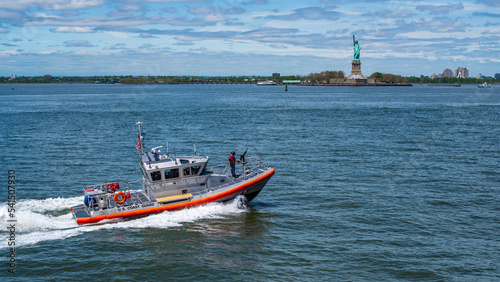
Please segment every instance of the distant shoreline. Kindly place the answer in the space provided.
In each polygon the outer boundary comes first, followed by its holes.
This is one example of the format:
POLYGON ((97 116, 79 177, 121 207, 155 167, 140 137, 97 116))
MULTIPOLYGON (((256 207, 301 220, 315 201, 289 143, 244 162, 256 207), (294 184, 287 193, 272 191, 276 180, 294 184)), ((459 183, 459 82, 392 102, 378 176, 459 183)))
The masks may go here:
POLYGON ((322 86, 326 87, 331 86, 414 86, 410 83, 403 84, 399 83, 391 84, 392 83, 383 84, 385 83, 365 84, 341 84, 319 83, 307 83, 295 84, 291 83, 270 85, 258 85, 255 83, 172 83, 168 84, 164 83, 160 84, 161 83, 85 83, 82 82, 78 83, 0 83, 0 85, 126 85, 130 86, 139 85, 152 85, 156 86, 165 85, 252 85, 257 86, 260 88, 282 86, 322 86))
MULTIPOLYGON (((253 85, 261 87, 268 87, 289 85, 290 86, 432 86, 453 87, 457 87, 461 85, 476 85, 479 83, 459 83, 458 85, 454 83, 377 83, 355 84, 322 83, 278 83, 274 85, 258 85, 255 83, 187 83, 104 83, 76 82, 72 83, 68 82, 55 83, 57 82, 43 83, 34 82, 32 83, 10 82, 3 82, 5 83, 0 83, 0 85, 131 85, 129 86, 138 85, 157 85, 155 86, 164 85, 253 85)), ((494 82, 490 83, 496 85, 500 84, 499 82, 494 82)))
POLYGON ((351 79, 345 76, 344 71, 325 71, 318 73, 312 73, 308 75, 282 76, 278 75, 270 76, 161 76, 134 76, 130 75, 112 76, 54 76, 50 75, 38 76, 9 76, 11 77, 0 76, 0 84, 14 85, 15 84, 106 84, 139 85, 184 84, 197 84, 212 85, 223 84, 247 84, 254 85, 261 81, 263 84, 313 86, 401 86, 424 85, 437 85, 444 86, 468 84, 481 84, 485 82, 492 84, 496 84, 500 83, 500 79, 488 78, 466 78, 446 77, 440 78, 418 77, 405 77, 398 75, 376 72, 369 76, 357 79, 351 79))

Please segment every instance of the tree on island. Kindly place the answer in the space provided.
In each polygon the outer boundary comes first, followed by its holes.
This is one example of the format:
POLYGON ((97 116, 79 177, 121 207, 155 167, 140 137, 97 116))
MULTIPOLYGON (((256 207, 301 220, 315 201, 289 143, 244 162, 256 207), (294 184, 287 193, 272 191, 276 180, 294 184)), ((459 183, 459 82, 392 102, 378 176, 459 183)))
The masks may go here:
POLYGON ((403 77, 399 75, 389 74, 385 74, 378 72, 376 72, 369 76, 370 79, 374 79, 377 81, 383 82, 386 83, 393 83, 398 84, 403 83, 407 83, 407 80, 403 77))
POLYGON ((328 71, 323 71, 319 73, 311 73, 308 75, 304 77, 304 79, 310 81, 311 83, 320 82, 327 83, 332 79, 341 79, 345 78, 345 75, 343 71, 330 71, 326 70, 328 71))

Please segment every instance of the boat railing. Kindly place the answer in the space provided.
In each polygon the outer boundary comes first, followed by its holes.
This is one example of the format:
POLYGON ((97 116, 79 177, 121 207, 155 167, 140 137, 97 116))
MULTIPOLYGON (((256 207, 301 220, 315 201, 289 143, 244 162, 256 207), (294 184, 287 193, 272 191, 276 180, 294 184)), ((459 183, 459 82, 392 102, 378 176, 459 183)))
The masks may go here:
POLYGON ((127 198, 124 199, 130 198, 130 186, 128 181, 120 180, 119 181, 109 182, 102 184, 91 185, 83 187, 84 195, 88 204, 84 204, 84 208, 89 214, 97 209, 100 210, 106 209, 117 208, 119 205, 112 205, 115 201, 115 196, 118 193, 123 193, 122 197, 123 196, 127 198))
MULTIPOLYGON (((262 158, 255 156, 249 157, 243 162, 236 163, 236 172, 239 176, 239 178, 245 179, 251 174, 260 169, 265 171, 265 164, 262 158)), ((212 171, 216 173, 221 175, 232 176, 231 171, 231 167, 228 162, 226 165, 222 165, 214 166, 207 168, 207 170, 212 171)), ((232 178, 233 183, 236 179, 232 178)))
POLYGON ((219 173, 221 174, 226 170, 227 166, 228 165, 218 165, 214 166, 211 166, 206 168, 206 170, 210 172, 219 173))
POLYGON ((129 186, 129 182, 124 180, 118 180, 120 181, 107 182, 103 184, 98 184, 85 186, 83 187, 84 193, 85 195, 85 192, 88 192, 88 190, 96 190, 106 191, 107 187, 111 187, 111 184, 117 184, 118 182, 119 188, 115 190, 121 190, 130 189, 129 186))

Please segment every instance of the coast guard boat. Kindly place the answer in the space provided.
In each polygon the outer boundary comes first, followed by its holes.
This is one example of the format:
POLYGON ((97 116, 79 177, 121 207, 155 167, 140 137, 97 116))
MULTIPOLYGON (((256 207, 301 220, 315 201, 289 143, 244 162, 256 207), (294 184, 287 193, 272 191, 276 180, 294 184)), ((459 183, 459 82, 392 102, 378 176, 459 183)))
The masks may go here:
POLYGON ((142 190, 131 190, 128 181, 119 181, 83 187, 84 203, 76 206, 71 207, 71 211, 78 224, 88 224, 95 223, 105 220, 117 220, 142 216, 193 207, 213 202, 221 202, 228 201, 242 194, 247 202, 255 198, 276 171, 270 167, 266 167, 262 159, 255 157, 249 157, 245 159, 246 152, 240 156, 239 163, 236 167, 236 175, 232 176, 230 166, 227 165, 208 167, 209 157, 204 157, 197 155, 171 157, 160 152, 161 147, 152 148, 150 152, 145 152, 143 146, 145 134, 141 129, 141 122, 138 122, 138 143, 136 147, 140 153, 140 167, 142 174, 142 190))

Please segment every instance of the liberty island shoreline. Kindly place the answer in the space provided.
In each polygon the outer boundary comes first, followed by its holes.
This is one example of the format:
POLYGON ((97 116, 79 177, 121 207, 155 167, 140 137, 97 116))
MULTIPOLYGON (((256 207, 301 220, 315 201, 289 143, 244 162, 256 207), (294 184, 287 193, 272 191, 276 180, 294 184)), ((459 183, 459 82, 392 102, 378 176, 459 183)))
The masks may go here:
MULTIPOLYGON (((230 82, 192 82, 172 83, 166 84, 168 83, 106 83, 84 82, 64 82, 60 83, 56 82, 42 83, 41 82, 29 83, 14 82, 12 83, 0 83, 0 85, 93 85, 91 84, 98 85, 153 85, 157 86, 164 85, 256 85, 256 83, 230 82)), ((273 86, 295 85, 293 86, 408 86, 421 85, 423 84, 401 83, 396 84, 386 83, 377 83, 362 85, 352 85, 336 83, 286 83, 280 82, 273 86)))
POLYGON ((304 77, 292 77, 288 76, 276 77, 258 77, 240 76, 212 77, 180 76, 176 77, 166 76, 151 77, 137 76, 108 76, 86 77, 67 76, 63 77, 56 77, 47 79, 42 77, 19 77, 9 80, 0 78, 0 85, 52 85, 59 84, 63 85, 80 84, 95 84, 118 85, 182 85, 193 84, 216 85, 225 85, 242 84, 255 85, 260 81, 264 81, 273 80, 276 84, 271 86, 282 85, 311 86, 457 86, 457 84, 472 85, 487 82, 492 85, 496 84, 500 84, 500 79, 479 79, 475 78, 449 79, 442 82, 436 79, 417 79, 413 77, 404 77, 405 82, 395 83, 374 80, 370 80, 365 84, 355 84, 339 83, 332 81, 318 81, 312 82, 304 77))

